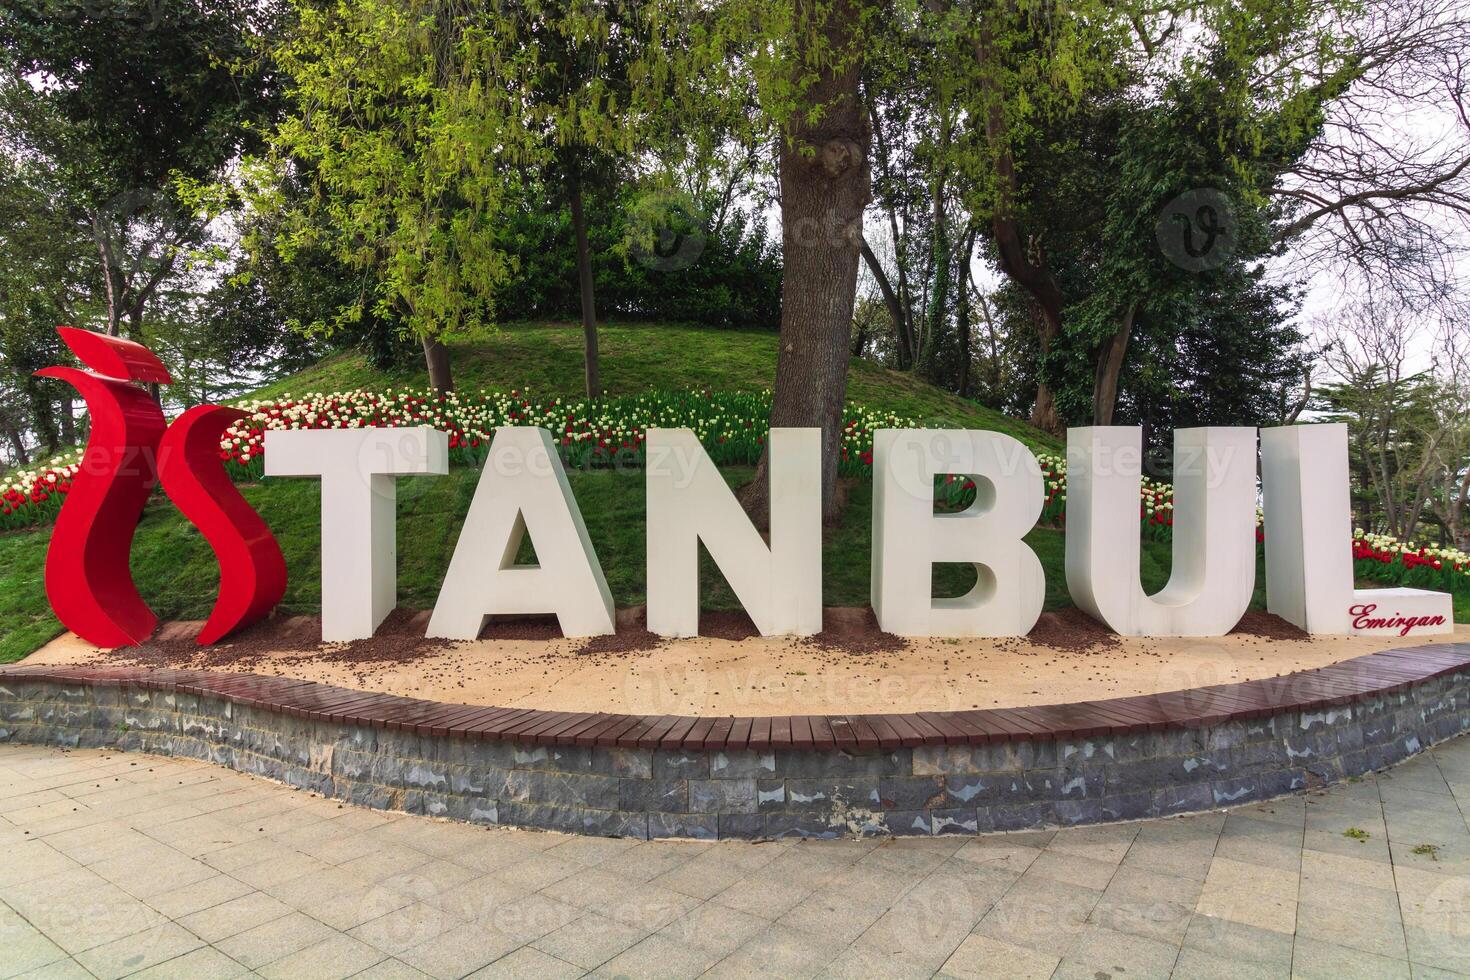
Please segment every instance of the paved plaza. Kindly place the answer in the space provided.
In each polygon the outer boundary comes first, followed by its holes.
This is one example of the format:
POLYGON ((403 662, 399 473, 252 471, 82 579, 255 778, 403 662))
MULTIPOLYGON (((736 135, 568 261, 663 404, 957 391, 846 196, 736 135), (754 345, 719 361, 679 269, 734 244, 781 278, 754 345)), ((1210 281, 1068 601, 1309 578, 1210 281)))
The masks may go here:
POLYGON ((1132 824, 968 838, 710 843, 603 839, 485 828, 354 808, 204 763, 107 752, 0 745, 0 977, 555 977, 926 976, 1138 980, 1156 977, 1446 977, 1470 974, 1470 739, 1461 737, 1377 777, 1244 809, 1132 824))

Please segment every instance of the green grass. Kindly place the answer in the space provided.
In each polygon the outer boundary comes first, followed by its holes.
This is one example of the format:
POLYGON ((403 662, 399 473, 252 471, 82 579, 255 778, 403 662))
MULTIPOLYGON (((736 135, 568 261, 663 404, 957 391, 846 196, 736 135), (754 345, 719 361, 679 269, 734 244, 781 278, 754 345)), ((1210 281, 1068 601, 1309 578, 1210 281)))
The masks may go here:
MULTIPOLYGON (((601 333, 605 387, 614 394, 708 386, 724 390, 757 390, 770 386, 777 352, 774 334, 646 325, 607 325, 601 333)), ((507 328, 484 342, 455 344, 453 354, 457 383, 462 390, 521 388, 548 394, 580 395, 582 363, 580 329, 564 325, 524 325, 507 328)), ((207 615, 215 597, 217 570, 207 542, 158 494, 138 526, 131 560, 140 593, 163 619, 199 619, 207 615)), ((403 606, 432 607, 474 488, 475 471, 455 468, 447 477, 398 480, 399 597, 403 606)), ((600 470, 568 474, 616 603, 624 607, 644 602, 644 485, 642 472, 600 470)), ((894 411, 927 425, 976 427, 1006 432, 1039 450, 1058 451, 1059 443, 1025 424, 950 395, 909 376, 854 360, 848 398, 873 409, 894 411)), ((43 573, 49 529, 0 534, 0 664, 18 660, 62 631, 45 600, 43 573)), ((320 600, 319 489, 315 480, 278 480, 241 489, 271 526, 286 555, 290 583, 281 612, 317 612, 320 600)), ((841 525, 824 532, 824 601, 830 605, 865 605, 868 600, 871 484, 854 484, 841 525)), ((256 395, 425 385, 421 367, 381 375, 357 355, 341 355, 264 388, 256 395)), ((1064 536, 1059 530, 1038 528, 1026 536, 1047 572, 1047 609, 1069 606, 1064 573, 1064 536)), ((1168 580, 1170 547, 1145 539, 1139 571, 1150 593, 1168 580)), ((710 610, 739 608, 721 575, 705 557, 701 567, 701 604, 710 610)), ((973 571, 963 566, 939 566, 933 583, 936 596, 961 594, 973 582, 973 571)), ((732 486, 747 482, 752 471, 736 466, 723 471, 732 486)), ((1470 597, 1455 595, 1456 620, 1470 619, 1470 597)), ((1253 605, 1264 605, 1262 569, 1253 605)))
MULTIPOLYGON (((399 598, 404 606, 427 609, 433 605, 474 489, 477 472, 458 468, 445 477, 400 478, 398 485, 399 598)), ((202 619, 213 604, 218 576, 211 550, 200 534, 167 502, 157 497, 145 511, 134 541, 132 568, 140 593, 162 619, 202 619)), ((615 601, 620 607, 641 604, 645 597, 644 480, 641 472, 598 470, 568 474, 615 601)), ((289 586, 280 611, 307 613, 320 609, 319 483, 309 480, 273 480, 241 490, 272 527, 288 562, 289 586)), ((0 663, 18 660, 62 631, 46 603, 42 572, 49 529, 0 535, 0 663)), ((871 485, 854 484, 841 525, 826 529, 824 545, 824 600, 828 605, 862 606, 868 603, 871 485)), ((1027 537, 1047 572, 1047 609, 1069 605, 1063 570, 1063 534, 1057 530, 1038 528, 1027 537)), ((736 609, 740 606, 716 567, 704 556, 701 563, 701 605, 709 609, 736 609)), ((1146 541, 1141 571, 1149 589, 1161 587, 1168 575, 1168 547, 1146 541)), ((937 567, 933 585, 938 596, 967 591, 974 578, 969 568, 948 565, 937 567)), ((725 470, 727 480, 736 487, 752 476, 748 467, 725 470)))
MULTIPOLYGON (((607 324, 600 329, 601 369, 605 389, 612 394, 709 388, 732 391, 769 389, 774 377, 778 337, 773 333, 645 324, 607 324)), ((457 386, 465 391, 516 389, 578 397, 582 394, 583 356, 580 326, 569 324, 514 324, 481 339, 452 342, 451 358, 457 386)), ((138 528, 131 561, 138 589, 162 619, 203 618, 213 602, 218 574, 208 545, 161 496, 155 496, 138 528)), ((474 473, 458 469, 445 478, 402 479, 399 483, 400 600, 407 606, 429 607, 435 598, 473 488, 474 473)), ((644 586, 643 485, 641 473, 573 472, 571 478, 615 599, 622 605, 642 603, 644 586)), ((982 428, 1006 432, 1038 450, 1060 451, 1059 442, 1024 423, 956 397, 911 376, 854 359, 849 382, 849 400, 872 409, 892 411, 923 425, 982 428)), ((0 535, 0 663, 16 661, 60 632, 44 595, 43 568, 49 529, 0 535)), ((320 606, 318 485, 307 480, 243 487, 244 494, 272 526, 287 558, 291 584, 281 607, 284 612, 313 612, 320 606)), ((827 534, 827 603, 860 604, 867 600, 869 486, 856 487, 845 523, 827 534)), ((272 398, 284 393, 426 386, 421 361, 390 372, 377 372, 360 354, 341 354, 262 388, 251 397, 272 398)), ((702 573, 702 597, 708 609, 735 608, 737 604, 721 576, 706 559, 702 573)), ((1054 532, 1037 532, 1038 548, 1057 558, 1051 597, 1061 601, 1060 546, 1054 532)), ((936 587, 953 593, 967 587, 965 570, 946 568, 936 574, 936 587)), ((748 469, 728 473, 736 484, 750 478, 748 469)))
MULTIPOLYGON (((773 383, 778 340, 774 333, 646 324, 606 324, 599 329, 600 365, 603 387, 612 395, 708 387, 729 391, 769 389, 773 383)), ((568 324, 521 324, 506 327, 480 340, 450 342, 456 388, 463 391, 520 389, 542 394, 580 397, 583 393, 583 352, 580 326, 568 324)), ((892 411, 926 426, 980 428, 1007 433, 1036 449, 1059 453, 1061 442, 1019 420, 949 394, 912 376, 853 358, 849 378, 848 401, 870 408, 892 411)), ((250 397, 275 398, 282 394, 426 386, 427 378, 421 361, 387 372, 376 371, 360 353, 335 355, 298 374, 263 387, 250 397)))
MULTIPOLYGON (((433 605, 474 489, 477 471, 456 468, 446 477, 405 477, 398 480, 399 597, 404 606, 427 609, 433 605)), ((146 509, 135 538, 132 566, 140 592, 162 619, 202 619, 213 604, 218 576, 212 553, 202 536, 160 495, 146 509)), ((569 472, 569 479, 617 605, 640 605, 645 598, 644 478, 638 471, 595 470, 569 472)), ((301 614, 320 609, 320 501, 317 481, 281 479, 240 488, 271 526, 288 560, 289 586, 280 611, 301 614)), ((44 556, 50 530, 0 534, 0 664, 18 660, 62 631, 46 603, 43 580, 44 556)), ((825 530, 824 546, 824 603, 831 605, 867 605, 869 592, 871 484, 854 483, 841 524, 825 530)), ((1047 579, 1046 609, 1069 607, 1064 570, 1064 533, 1053 528, 1036 528, 1026 538, 1041 560, 1047 579)), ((1172 561, 1168 544, 1144 539, 1139 570, 1145 588, 1152 593, 1166 583, 1172 561)), ((701 605, 708 609, 736 609, 738 604, 716 567, 706 557, 701 564, 701 605)), ((963 566, 937 566, 933 584, 936 596, 960 594, 973 582, 973 572, 963 566)), ((735 466, 722 472, 735 487, 749 480, 752 470, 735 466)), ((1456 620, 1470 619, 1470 599, 1455 596, 1456 620)), ((1264 607, 1264 572, 1259 567, 1253 607, 1264 607)))

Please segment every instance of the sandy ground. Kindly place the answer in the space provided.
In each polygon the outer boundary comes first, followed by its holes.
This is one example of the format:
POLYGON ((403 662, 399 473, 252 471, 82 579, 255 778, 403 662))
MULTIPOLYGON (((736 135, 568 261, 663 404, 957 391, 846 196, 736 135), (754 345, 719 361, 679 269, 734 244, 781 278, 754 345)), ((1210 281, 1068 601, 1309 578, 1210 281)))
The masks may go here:
MULTIPOLYGON (((787 639, 694 639, 667 642, 650 649, 588 654, 576 640, 486 639, 447 648, 405 643, 384 653, 383 643, 366 656, 323 646, 318 652, 260 650, 231 660, 214 653, 192 660, 190 648, 138 661, 157 666, 197 666, 318 681, 348 687, 458 703, 648 714, 765 715, 819 713, 868 713, 1020 706, 1137 695, 1274 676, 1382 650, 1431 642, 1470 641, 1470 626, 1461 625, 1452 636, 1416 638, 1337 637, 1284 640, 1237 634, 1211 639, 1113 639, 1087 650, 1059 650, 1020 640, 908 640, 901 649, 858 653, 787 639)), ((123 651, 108 654, 67 633, 24 660, 28 664, 126 664, 123 651)), ((192 634, 192 624, 174 624, 174 632, 192 634)))

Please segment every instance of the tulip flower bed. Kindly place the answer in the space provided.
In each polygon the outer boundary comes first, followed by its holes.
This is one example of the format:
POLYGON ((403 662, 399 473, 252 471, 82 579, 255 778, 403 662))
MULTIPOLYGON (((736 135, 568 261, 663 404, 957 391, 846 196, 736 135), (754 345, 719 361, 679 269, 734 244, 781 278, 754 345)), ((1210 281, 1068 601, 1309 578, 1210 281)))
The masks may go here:
POLYGON ((70 488, 72 480, 81 469, 81 450, 52 459, 39 469, 14 473, 4 478, 5 482, 0 482, 0 531, 47 525, 54 521, 70 488))
MULTIPOLYGON (((252 416, 227 432, 220 453, 236 477, 254 479, 261 475, 266 430, 428 425, 448 433, 452 462, 473 465, 482 458, 497 426, 530 425, 549 429, 560 445, 564 466, 576 469, 642 467, 646 429, 684 427, 694 431, 716 465, 752 465, 762 452, 770 409, 770 393, 660 392, 606 399, 593 403, 558 398, 536 399, 520 392, 434 395, 418 391, 384 392, 361 391, 241 404, 252 416)), ((841 475, 855 476, 871 470, 873 430, 901 426, 908 423, 896 415, 849 406, 839 464, 841 475)))
POLYGON ((1398 586, 1412 587, 1470 595, 1470 554, 1451 548, 1438 548, 1403 542, 1389 535, 1374 534, 1359 530, 1354 532, 1353 551, 1355 573, 1360 577, 1398 586))
MULTIPOLYGON (((264 434, 269 430, 317 429, 428 425, 448 433, 453 463, 476 466, 485 452, 497 426, 533 425, 548 428, 560 444, 564 465, 574 469, 637 468, 643 466, 645 434, 648 427, 686 427, 694 431, 715 463, 722 466, 753 465, 761 455, 770 409, 770 394, 698 391, 654 392, 590 402, 560 398, 537 398, 523 392, 437 395, 419 390, 361 390, 248 402, 238 406, 250 416, 226 432, 219 456, 236 481, 255 482, 263 475, 264 434)), ((1470 556, 1458 551, 1420 547, 1358 530, 1352 546, 1357 576, 1387 583, 1470 594, 1470 556)), ((37 469, 12 473, 0 487, 0 531, 45 526, 53 521, 81 465, 80 451, 53 459, 37 469)), ((874 430, 912 426, 913 422, 898 415, 849 405, 838 462, 841 476, 871 478, 874 430)), ((1172 486, 1144 478, 1140 485, 1140 524, 1146 539, 1170 541, 1173 523, 1172 486)), ((1066 461, 1060 455, 1038 454, 1046 495, 1039 523, 1053 528, 1065 525, 1066 461)), ((975 499, 974 482, 961 476, 947 476, 938 480, 936 495, 944 509, 959 510, 975 499)))

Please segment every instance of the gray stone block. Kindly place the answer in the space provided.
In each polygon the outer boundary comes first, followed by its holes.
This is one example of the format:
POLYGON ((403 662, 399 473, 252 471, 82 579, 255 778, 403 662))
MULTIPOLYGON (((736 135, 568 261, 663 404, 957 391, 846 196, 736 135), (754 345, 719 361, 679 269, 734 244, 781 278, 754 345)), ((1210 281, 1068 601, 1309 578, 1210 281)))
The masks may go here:
POLYGON ((482 825, 494 825, 499 824, 497 800, 480 797, 423 793, 426 812, 431 815, 482 825))
POLYGON ((885 751, 860 751, 840 749, 832 752, 798 751, 781 751, 775 753, 775 775, 790 778, 848 778, 860 776, 882 776, 905 775, 918 771, 911 769, 912 750, 904 749, 885 751))
POLYGON ((675 779, 625 778, 620 780, 617 808, 626 811, 643 811, 663 813, 686 813, 690 807, 687 781, 675 779))
POLYGON ((620 792, 619 779, 613 776, 534 770, 511 770, 506 777, 503 799, 519 802, 554 806, 587 807, 602 810, 615 810, 618 806, 620 792))
POLYGON ((1153 811, 1160 816, 1211 809, 1215 805, 1211 786, 1208 782, 1162 788, 1154 791, 1153 811))
POLYGON ((1264 798, 1259 780, 1253 774, 1226 779, 1218 780, 1211 784, 1211 791, 1215 805, 1223 807, 1238 805, 1264 798))
POLYGON ((1259 752, 1266 761, 1276 761, 1281 752, 1268 748, 1261 750, 1245 746, 1230 750, 1217 750, 1213 752, 1141 760, 1110 769, 1108 785, 1110 791, 1129 791, 1210 781, 1232 771, 1232 755, 1238 753, 1250 754, 1259 752))
POLYGON ((1237 772, 1244 770, 1254 771, 1266 767, 1272 767, 1280 765, 1284 756, 1284 750, 1279 740, 1273 739, 1248 742, 1229 749, 1230 769, 1237 772))
POLYGON ((716 815, 718 834, 721 839, 757 839, 766 837, 766 815, 755 813, 722 813, 716 815))
POLYGON ((815 839, 834 839, 845 834, 846 826, 842 823, 835 824, 825 815, 794 812, 782 812, 765 815, 767 835, 777 839, 792 837, 815 839))
POLYGON ((1136 820, 1153 816, 1153 798, 1150 792, 1138 791, 1107 796, 1101 800, 1101 820, 1106 821, 1136 820))
POLYGON ((715 752, 711 755, 709 773, 712 778, 767 778, 776 774, 776 760, 775 753, 771 751, 760 752, 745 750, 739 751, 715 752))
POLYGON ((1338 751, 1336 733, 1331 726, 1316 724, 1303 733, 1286 736, 1281 742, 1284 758, 1289 765, 1300 765, 1306 762, 1333 755, 1338 751))
POLYGON ((649 749, 607 747, 593 747, 590 760, 591 770, 596 773, 623 777, 647 779, 652 777, 653 750, 649 749))
POLYGON ((696 813, 725 813, 730 812, 757 813, 756 782, 754 778, 741 779, 692 779, 688 781, 689 811, 696 813))
POLYGON ((658 749, 653 752, 651 767, 652 777, 663 779, 687 779, 708 778, 710 770, 710 758, 708 753, 677 750, 658 749))
POLYGON ((782 779, 756 779, 756 794, 757 810, 762 812, 787 808, 786 781, 782 779))
MULTIPOLYGON (((931 810, 931 832, 935 835, 961 834, 972 835, 982 832, 976 807, 961 807, 959 808, 940 808, 931 810)), ((990 814, 986 811, 987 819, 990 814)))
POLYGON ((1058 819, 1052 802, 1036 802, 1019 804, 1003 804, 991 806, 989 812, 993 829, 997 831, 1007 831, 1033 829, 1058 824, 1058 819))
POLYGON ((1099 823, 1103 818, 1103 805, 1101 799, 1092 799, 1079 798, 1075 799, 1065 799, 1056 801, 1054 809, 1058 822, 1064 826, 1072 826, 1099 823))
POLYGON ((378 809, 397 809, 399 792, 386 787, 367 783, 348 783, 343 794, 342 784, 338 784, 339 797, 355 805, 378 809))
MULTIPOLYGON (((946 780, 943 776, 929 775, 925 776, 897 776, 880 778, 878 782, 879 805, 882 809, 902 811, 924 809, 943 805, 949 797, 945 794, 946 780)), ((980 777, 952 777, 956 779, 977 779, 980 777)), ((970 802, 962 799, 959 803, 970 802)))
POLYGON ((1063 766, 1111 763, 1117 761, 1115 747, 1111 739, 1086 739, 1084 740, 1064 740, 1056 743, 1056 765, 1063 766))
POLYGON ((449 765, 447 771, 450 793, 465 796, 481 796, 497 798, 505 791, 508 772, 502 769, 468 765, 449 765))
POLYGON ((622 836, 647 839, 649 828, 648 814, 567 806, 547 806, 511 801, 500 801, 497 808, 500 822, 506 825, 537 828, 597 836, 622 836))
POLYGON ((858 777, 840 780, 820 779, 787 779, 786 784, 786 800, 790 807, 816 809, 831 805, 843 805, 851 807, 877 808, 879 804, 878 777, 858 777))
POLYGON ((579 773, 590 773, 592 769, 592 747, 564 746, 537 746, 518 744, 513 747, 512 767, 518 769, 579 773))
POLYGON ((925 809, 914 809, 910 810, 888 810, 882 813, 879 822, 884 832, 893 836, 931 836, 933 832, 933 811, 925 809))
POLYGON ((648 834, 650 839, 671 838, 683 838, 703 840, 714 840, 720 836, 720 814, 711 814, 650 813, 648 817, 648 834))
POLYGON ((1100 765, 1079 765, 1071 767, 1059 769, 1055 775, 1056 796, 1061 799, 1069 799, 1098 798, 1104 795, 1105 779, 1104 768, 1100 765))
POLYGON ((1204 739, 1204 748, 1209 752, 1217 752, 1230 749, 1245 744, 1248 738, 1247 727, 1244 722, 1232 721, 1217 725, 1208 730, 1204 739))

